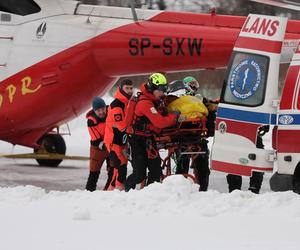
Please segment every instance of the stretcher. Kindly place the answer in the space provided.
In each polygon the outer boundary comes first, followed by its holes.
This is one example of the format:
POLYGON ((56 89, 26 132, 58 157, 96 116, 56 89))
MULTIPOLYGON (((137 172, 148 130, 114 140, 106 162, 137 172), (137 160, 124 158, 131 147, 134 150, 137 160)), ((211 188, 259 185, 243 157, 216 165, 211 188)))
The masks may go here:
MULTIPOLYGON (((203 143, 206 143, 207 133, 206 123, 207 119, 206 117, 202 117, 201 119, 197 118, 193 119, 189 119, 181 123, 175 127, 163 129, 160 134, 156 135, 155 138, 156 148, 159 150, 167 150, 167 156, 162 159, 163 177, 164 178, 172 174, 171 163, 172 159, 176 160, 183 155, 190 155, 192 162, 200 154, 206 154, 207 152, 203 150, 203 143)), ((196 175, 186 174, 183 175, 187 177, 192 179, 196 184, 198 179, 194 176, 196 175)))

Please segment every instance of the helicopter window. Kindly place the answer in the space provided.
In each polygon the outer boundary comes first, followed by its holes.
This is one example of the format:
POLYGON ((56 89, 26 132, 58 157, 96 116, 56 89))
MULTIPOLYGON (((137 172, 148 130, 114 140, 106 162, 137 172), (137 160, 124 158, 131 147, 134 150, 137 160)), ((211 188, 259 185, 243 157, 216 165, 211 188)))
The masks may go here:
POLYGON ((266 85, 268 70, 269 62, 269 58, 265 56, 239 52, 235 52, 232 57, 228 68, 230 69, 226 75, 223 89, 222 94, 222 98, 223 102, 236 105, 249 106, 258 106, 262 105, 264 101, 266 85))
POLYGON ((42 9, 32 0, 6 0, 0 2, 0 11, 23 16, 33 14, 38 12, 42 9))

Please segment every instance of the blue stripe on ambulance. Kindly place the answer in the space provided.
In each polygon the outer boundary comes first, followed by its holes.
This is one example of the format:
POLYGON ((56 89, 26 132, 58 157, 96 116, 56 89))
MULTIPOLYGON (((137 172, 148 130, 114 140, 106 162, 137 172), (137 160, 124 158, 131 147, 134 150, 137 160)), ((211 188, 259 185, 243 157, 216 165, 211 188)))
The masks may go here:
POLYGON ((275 125, 276 123, 276 114, 264 113, 250 111, 240 110, 229 108, 220 107, 218 108, 217 117, 221 118, 239 121, 255 123, 260 124, 270 124, 275 125), (271 115, 271 120, 270 118, 271 115))

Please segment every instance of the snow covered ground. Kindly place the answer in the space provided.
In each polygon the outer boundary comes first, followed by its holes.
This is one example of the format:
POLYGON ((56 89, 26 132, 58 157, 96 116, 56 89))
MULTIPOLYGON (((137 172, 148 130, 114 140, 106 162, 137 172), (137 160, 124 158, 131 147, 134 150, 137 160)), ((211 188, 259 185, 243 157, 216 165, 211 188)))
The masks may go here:
POLYGON ((131 191, 127 193, 118 191, 108 192, 98 191, 91 193, 86 191, 54 192, 47 193, 42 189, 31 186, 0 189, 0 247, 4 250, 17 250, 21 249, 42 250, 124 249, 136 250, 147 249, 166 250, 198 249, 263 250, 298 250, 300 241, 298 229, 300 224, 300 201, 299 196, 291 192, 281 193, 265 193, 261 195, 255 195, 249 192, 238 191, 228 194, 211 191, 204 193, 198 193, 197 186, 181 176, 173 176, 166 179, 163 184, 154 184, 140 191, 131 191))
MULTIPOLYGON (((93 193, 84 191, 81 182, 81 190, 63 192, 59 191, 49 191, 39 187, 31 186, 15 186, 15 183, 23 183, 20 179, 8 187, 0 187, 0 250, 93 250, 97 249, 164 250, 201 249, 206 250, 225 249, 236 250, 299 250, 300 240, 298 229, 300 224, 300 197, 292 192, 276 193, 270 192, 265 181, 262 195, 256 195, 246 191, 236 191, 230 194, 226 193, 225 176, 212 173, 210 191, 203 193, 198 192, 198 186, 180 176, 173 176, 168 178, 161 184, 156 183, 142 190, 133 190, 128 193, 117 191, 109 192, 97 191, 93 193)), ((68 146, 68 154, 88 155, 89 141, 85 125, 85 118, 82 116, 69 124, 73 135, 65 138, 68 146)), ((69 171, 67 162, 63 163, 61 169, 46 169, 45 173, 53 176, 48 181, 54 178, 59 178, 69 171)), ((32 150, 17 146, 13 149, 8 143, 0 142, 0 152, 30 152, 32 150)), ((86 163, 80 162, 73 169, 82 169, 77 174, 67 178, 78 178, 79 173, 87 174, 86 163)), ((21 174, 12 172, 17 169, 11 166, 11 182, 15 178, 22 178, 22 174, 26 172, 26 167, 21 174)), ((27 170, 43 176, 43 170, 28 166, 27 170)), ((16 160, 19 172, 21 163, 33 164, 33 161, 16 160)), ((248 183, 244 181, 244 190, 248 183)), ((9 166, 4 170, 10 172, 9 166)), ((0 159, 0 166, 4 162, 0 159)), ((0 167, 0 181, 2 172, 0 167)), ((24 175, 24 180, 29 177, 24 175)))

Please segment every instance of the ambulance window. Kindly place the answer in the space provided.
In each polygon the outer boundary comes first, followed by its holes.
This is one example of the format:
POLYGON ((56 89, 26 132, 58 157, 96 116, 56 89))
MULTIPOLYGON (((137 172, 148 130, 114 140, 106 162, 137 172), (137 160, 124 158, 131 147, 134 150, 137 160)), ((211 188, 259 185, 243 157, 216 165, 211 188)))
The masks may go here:
POLYGON ((40 12, 41 8, 32 0, 6 0, 0 2, 0 11, 23 16, 33 14, 39 12, 40 12))
POLYGON ((232 57, 229 66, 229 70, 226 76, 225 81, 224 87, 222 93, 222 98, 223 102, 236 105, 251 106, 258 106, 263 104, 267 78, 269 62, 269 58, 265 56, 240 52, 236 52, 232 57))

